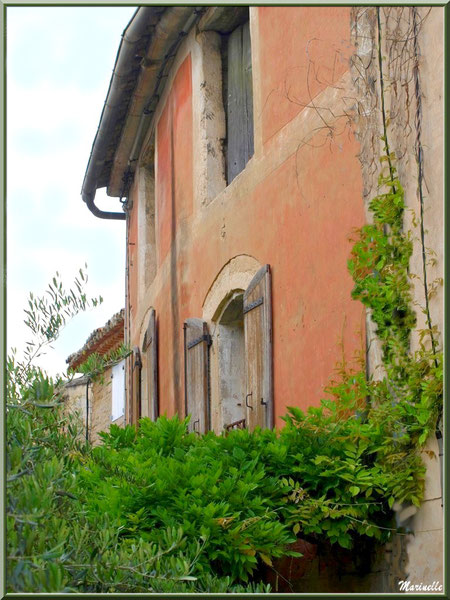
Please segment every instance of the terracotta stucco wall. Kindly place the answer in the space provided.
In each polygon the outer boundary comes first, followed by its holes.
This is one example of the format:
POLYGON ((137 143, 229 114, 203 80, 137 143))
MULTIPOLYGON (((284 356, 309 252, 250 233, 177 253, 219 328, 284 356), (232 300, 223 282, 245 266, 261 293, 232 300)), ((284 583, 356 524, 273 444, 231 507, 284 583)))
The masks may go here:
POLYGON ((191 59, 188 55, 180 67, 173 82, 171 92, 166 102, 157 126, 156 209, 156 231, 158 266, 162 264, 173 246, 176 231, 190 215, 192 211, 192 179, 193 175, 192 150, 192 102, 191 59))
POLYGON ((192 120, 192 97, 191 60, 188 54, 177 72, 157 125, 156 137, 157 143, 155 178, 155 211, 158 276, 164 269, 165 275, 161 281, 163 288, 153 299, 151 305, 155 308, 159 324, 159 359, 160 389, 164 391, 161 397, 161 408, 162 412, 183 414, 182 393, 183 377, 182 324, 189 310, 186 306, 187 296, 192 290, 187 288, 185 278, 185 244, 180 240, 185 234, 188 221, 192 213, 193 193, 192 120))
MULTIPOLYGON (((349 59, 353 51, 349 33, 350 7, 299 7, 259 7, 258 11, 259 35, 262 42, 260 46, 260 60, 263 67, 260 90, 262 107, 261 122, 264 143, 306 107, 314 104, 314 99, 329 86, 334 86, 349 67, 349 59)), ((324 120, 328 119, 324 111, 324 120)))
MULTIPOLYGON (((360 348, 364 332, 362 307, 350 299, 352 283, 345 266, 351 248, 348 237, 354 227, 361 225, 364 217, 361 196, 361 174, 356 156, 358 147, 343 117, 343 92, 348 62, 344 52, 337 53, 336 48, 350 50, 350 19, 348 9, 321 9, 320 19, 313 8, 263 8, 251 9, 255 108, 255 136, 263 130, 265 145, 256 144, 255 154, 242 173, 207 205, 194 206, 192 185, 194 132, 191 125, 201 89, 192 89, 192 56, 196 41, 192 34, 179 52, 180 57, 161 103, 156 129, 156 166, 155 185, 157 253, 158 267, 155 278, 136 303, 134 292, 131 328, 132 345, 140 345, 146 325, 144 315, 149 305, 155 307, 159 326, 159 371, 161 412, 184 413, 182 324, 187 317, 203 317, 203 305, 208 292, 223 266, 236 256, 243 254, 252 256, 261 264, 270 263, 273 280, 274 389, 277 424, 289 405, 305 407, 318 402, 337 362, 342 358, 341 339, 348 359, 360 348), (316 108, 293 105, 288 101, 273 102, 272 90, 283 85, 282 73, 297 68, 302 90, 308 88, 305 69, 311 47, 308 27, 314 32, 322 19, 326 24, 326 41, 312 55, 319 73, 329 72, 334 64, 333 76, 321 77, 322 84, 314 89, 314 97, 328 108, 326 125, 316 108), (296 31, 295 41, 283 46, 280 31, 296 31), (274 69, 268 57, 276 52, 278 69, 274 69), (268 27, 272 19, 276 19, 277 27, 268 27)), ((134 186, 131 227, 138 202, 146 202, 134 186)))

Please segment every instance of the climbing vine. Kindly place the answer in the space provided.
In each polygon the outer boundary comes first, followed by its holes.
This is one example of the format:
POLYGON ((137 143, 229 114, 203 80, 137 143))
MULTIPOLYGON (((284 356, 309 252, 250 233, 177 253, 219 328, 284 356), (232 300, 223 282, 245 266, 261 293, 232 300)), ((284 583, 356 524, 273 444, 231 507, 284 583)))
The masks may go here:
POLYGON ((367 376, 363 359, 360 368, 349 368, 344 361, 339 367, 336 378, 326 390, 331 397, 323 400, 319 408, 309 408, 306 413, 297 408, 290 408, 281 437, 290 448, 295 447, 295 461, 290 466, 289 476, 282 478, 286 493, 286 519, 293 527, 294 533, 308 536, 315 540, 327 539, 346 548, 353 546, 356 536, 372 537, 385 542, 395 532, 401 532, 392 525, 393 505, 410 504, 419 506, 423 498, 425 468, 422 458, 426 451, 425 444, 435 429, 442 405, 443 387, 442 355, 432 342, 430 329, 421 330, 419 348, 413 352, 410 348, 410 335, 416 324, 409 271, 409 262, 412 252, 411 232, 403 230, 404 190, 397 176, 394 153, 386 154, 380 158, 382 167, 378 183, 378 192, 369 205, 374 221, 355 232, 353 246, 348 266, 354 281, 353 298, 359 300, 370 310, 382 348, 382 373, 375 378, 367 376))
MULTIPOLYGON (((319 408, 311 408, 305 413, 293 407, 286 419, 288 427, 285 431, 296 429, 305 444, 302 459, 292 469, 291 476, 283 479, 287 494, 287 504, 290 509, 288 520, 293 524, 294 532, 313 536, 317 539, 326 538, 348 548, 356 534, 387 540, 396 529, 390 521, 394 504, 409 503, 419 506, 423 498, 425 468, 422 460, 424 453, 434 454, 425 445, 430 435, 435 432, 442 409, 443 389, 443 359, 437 342, 439 334, 431 322, 428 300, 435 288, 428 288, 424 275, 426 328, 420 330, 417 350, 411 350, 411 334, 417 323, 414 305, 409 265, 413 250, 413 233, 404 230, 405 197, 403 187, 397 173, 395 152, 391 151, 388 138, 389 122, 385 102, 380 12, 377 8, 378 40, 377 51, 383 133, 381 139, 384 146, 377 192, 368 205, 373 220, 355 232, 352 251, 348 266, 354 281, 353 298, 362 302, 368 309, 382 348, 382 361, 375 376, 367 376, 362 360, 360 369, 351 369, 344 363, 339 367, 336 379, 327 389, 332 399, 323 400, 319 408)), ((417 67, 417 23, 414 19, 414 54, 417 67)), ((417 155, 418 164, 419 192, 422 174, 421 151, 417 155)), ((423 234, 423 212, 421 209, 419 226, 423 234)), ((415 85, 417 93, 417 73, 415 68, 415 85)), ((423 235, 420 240, 424 254, 423 235)), ((420 137, 416 147, 421 148, 420 137)))

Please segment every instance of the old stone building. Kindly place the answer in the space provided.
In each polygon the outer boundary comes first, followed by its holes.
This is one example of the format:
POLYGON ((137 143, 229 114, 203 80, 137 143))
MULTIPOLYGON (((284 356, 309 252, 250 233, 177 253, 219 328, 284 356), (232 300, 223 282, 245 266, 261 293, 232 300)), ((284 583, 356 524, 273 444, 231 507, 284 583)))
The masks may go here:
MULTIPOLYGON (((80 426, 86 438, 93 443, 99 442, 98 434, 103 431, 107 431, 112 423, 120 426, 124 424, 125 402, 125 359, 113 361, 96 377, 86 376, 76 376, 65 385, 65 410, 78 415, 80 422, 80 426)), ((68 357, 66 362, 73 372, 77 373, 80 367, 93 353, 104 357, 123 345, 124 335, 124 309, 111 318, 104 326, 97 329, 91 334, 82 348, 68 357)))
MULTIPOLYGON (((124 220, 124 242, 127 248, 125 339, 134 352, 127 364, 126 423, 136 423, 140 416, 191 415, 189 428, 198 431, 280 426, 287 407, 317 405, 338 361, 361 351, 366 355, 368 372, 378 376, 381 356, 369 313, 350 297, 353 283, 347 269, 351 232, 369 219, 368 202, 375 195, 386 127, 408 202, 407 223, 415 238, 411 272, 426 274, 430 283, 442 276, 443 136, 443 9, 439 7, 139 7, 124 32, 83 184, 83 199, 96 217, 124 220), (110 213, 96 208, 95 190, 105 187, 112 198, 110 213), (423 262, 423 246, 432 247, 437 257, 430 266, 423 262), (415 215, 421 215, 422 231, 415 215)), ((418 513, 398 506, 399 523, 408 524, 416 534, 403 541, 387 578, 371 578, 369 591, 397 591, 393 582, 407 576, 416 581, 442 581, 442 495, 438 437, 430 442, 425 503, 418 513)), ((428 307, 434 325, 443 330, 442 291, 437 285, 428 307)), ((421 307, 425 301, 423 284, 414 279, 414 298, 421 307)), ((426 318, 418 311, 418 331, 426 318)))

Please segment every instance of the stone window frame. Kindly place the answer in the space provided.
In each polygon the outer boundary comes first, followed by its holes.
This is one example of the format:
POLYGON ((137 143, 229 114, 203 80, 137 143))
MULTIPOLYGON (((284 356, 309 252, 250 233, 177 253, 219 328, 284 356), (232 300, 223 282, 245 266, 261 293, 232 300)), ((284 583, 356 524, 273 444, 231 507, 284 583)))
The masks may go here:
MULTIPOLYGON (((193 165, 193 192, 194 212, 196 217, 201 217, 204 209, 225 192, 234 186, 234 179, 229 185, 226 180, 223 141, 226 135, 226 120, 223 99, 221 40, 220 29, 225 7, 210 7, 197 25, 193 27, 180 45, 169 73, 165 87, 155 111, 154 118, 145 139, 138 166, 151 163, 156 175, 157 163, 157 143, 156 128, 178 70, 188 55, 191 54, 192 82, 193 129, 192 151, 195 158, 193 165)), ((262 155, 262 140, 260 122, 262 107, 258 91, 260 88, 259 39, 258 16, 257 7, 244 7, 248 10, 252 51, 254 153, 244 169, 236 179, 240 179, 245 174, 250 178, 254 160, 262 155)), ((238 16, 236 26, 241 22, 238 16)))
POLYGON ((257 75, 254 68, 256 51, 258 43, 253 47, 256 26, 252 24, 254 12, 248 7, 237 9, 234 18, 230 18, 224 7, 213 7, 205 15, 199 23, 194 45, 192 49, 192 71, 194 118, 194 155, 196 159, 194 165, 194 195, 197 207, 206 207, 226 189, 245 171, 259 149, 258 139, 259 133, 255 117, 259 104, 253 93, 253 153, 243 168, 232 180, 228 182, 227 169, 226 146, 227 129, 226 108, 224 100, 223 69, 223 39, 245 22, 249 23, 250 35, 252 42, 252 86, 255 90, 257 75))
POLYGON ((137 208, 138 212, 137 219, 138 273, 138 297, 142 298, 152 283, 156 275, 157 269, 156 221, 155 175, 153 162, 143 161, 137 171, 137 208))

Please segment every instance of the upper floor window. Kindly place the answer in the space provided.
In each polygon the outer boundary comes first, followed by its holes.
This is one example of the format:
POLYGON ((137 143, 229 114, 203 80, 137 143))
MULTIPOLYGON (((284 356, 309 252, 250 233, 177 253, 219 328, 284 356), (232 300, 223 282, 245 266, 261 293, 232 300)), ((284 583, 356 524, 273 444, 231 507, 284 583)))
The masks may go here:
POLYGON ((244 168, 254 152, 253 110, 252 65, 250 31, 247 10, 247 20, 234 29, 231 33, 222 36, 222 68, 223 92, 227 134, 224 146, 226 161, 227 183, 229 184, 244 168))

